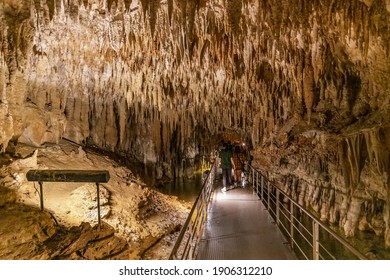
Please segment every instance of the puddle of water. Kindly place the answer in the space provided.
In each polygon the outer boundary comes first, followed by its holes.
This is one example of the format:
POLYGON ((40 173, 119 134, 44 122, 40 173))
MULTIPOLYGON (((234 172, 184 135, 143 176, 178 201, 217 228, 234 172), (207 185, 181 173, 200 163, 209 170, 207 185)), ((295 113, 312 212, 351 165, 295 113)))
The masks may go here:
POLYGON ((199 194, 202 186, 202 174, 197 173, 190 178, 178 178, 174 181, 165 183, 159 186, 158 190, 164 194, 177 196, 179 199, 184 200, 190 202, 194 202, 199 194))

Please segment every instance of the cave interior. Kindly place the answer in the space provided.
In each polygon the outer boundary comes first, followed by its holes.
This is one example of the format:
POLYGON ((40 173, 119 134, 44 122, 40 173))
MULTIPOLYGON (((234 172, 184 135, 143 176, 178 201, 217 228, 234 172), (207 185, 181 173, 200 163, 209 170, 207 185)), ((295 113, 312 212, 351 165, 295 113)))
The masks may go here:
POLYGON ((1 153, 0 198, 0 214, 0 258, 7 259, 128 259, 167 258, 162 249, 171 247, 190 206, 176 197, 161 194, 136 174, 135 168, 151 171, 148 176, 157 181, 168 181, 190 176, 212 162, 221 139, 245 145, 250 163, 301 204, 337 229, 347 238, 368 236, 362 250, 379 258, 390 259, 390 0, 356 0, 346 1, 324 0, 106 0, 2 0, 0 4, 0 146, 1 153), (94 225, 96 208, 93 184, 66 185, 57 183, 46 189, 48 211, 39 212, 37 185, 26 180, 26 172, 31 168, 88 169, 110 169, 111 178, 109 184, 103 184, 102 213, 106 225, 99 231, 94 225))

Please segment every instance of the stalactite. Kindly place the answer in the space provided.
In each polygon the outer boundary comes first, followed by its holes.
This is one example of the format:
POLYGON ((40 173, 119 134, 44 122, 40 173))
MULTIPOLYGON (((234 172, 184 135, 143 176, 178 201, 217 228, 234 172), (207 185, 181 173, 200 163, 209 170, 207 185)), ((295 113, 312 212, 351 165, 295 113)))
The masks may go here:
POLYGON ((111 11, 112 10, 115 15, 115 13, 116 11, 120 5, 119 1, 118 3, 119 0, 107 0, 107 5, 108 11, 111 11), (112 1, 111 5, 109 5, 109 1, 112 1))
POLYGON ((348 165, 348 172, 343 176, 349 176, 348 182, 350 183, 346 186, 350 189, 350 194, 353 194, 360 182, 360 175, 363 168, 365 164, 367 153, 365 142, 365 138, 359 134, 346 139, 346 158, 343 164, 348 165))
POLYGON ((55 11, 55 0, 46 0, 46 3, 49 14, 49 20, 51 21, 53 18, 55 11))
MULTIPOLYGON (((6 86, 7 82, 7 67, 6 62, 5 62, 3 53, 0 53, 0 103, 6 104, 7 102, 6 86)), ((1 36, 0 38, 1 40, 1 36)))
MULTIPOLYGON (((163 162, 177 163, 179 156, 185 156, 190 146, 203 145, 213 136, 229 129, 245 134, 242 138, 250 138, 254 147, 276 141, 279 132, 289 126, 289 147, 299 141, 298 132, 309 128, 329 133, 342 131, 349 117, 352 123, 356 117, 369 127, 370 114, 387 103, 388 65, 388 19, 386 1, 374 1, 370 7, 361 1, 348 2, 329 0, 313 2, 301 0, 287 1, 172 1, 141 1, 119 0, 84 1, 84 7, 78 5, 81 1, 60 1, 46 0, 47 7, 39 7, 45 1, 33 1, 26 11, 18 9, 8 9, 3 22, 7 35, 1 30, 0 52, 6 69, 5 78, 9 86, 18 75, 28 81, 27 95, 43 112, 51 102, 54 110, 66 113, 69 123, 65 132, 81 141, 94 139, 100 148, 117 149, 127 155, 142 158, 142 162, 155 161, 157 168, 163 168, 163 162), (358 101, 368 105, 365 113, 358 113, 358 101), (49 102, 41 91, 44 87, 48 89, 49 102), (114 11, 122 9, 123 16, 114 17, 114 11), (310 124, 303 124, 304 109, 310 124), (25 69, 24 76, 17 71, 25 69), (30 20, 34 23, 29 32, 30 20), (89 120, 87 127, 82 122, 89 120), (30 13, 29 8, 38 13, 30 13)), ((346 136, 340 153, 345 161, 340 160, 346 180, 340 188, 344 191, 364 185, 358 178, 373 164, 381 175, 388 166, 383 133, 365 131, 363 139, 346 136), (366 165, 360 166, 365 159, 363 146, 367 145, 366 165)), ((312 201, 320 211, 330 211, 329 220, 337 220, 338 200, 331 209, 329 202, 331 193, 322 192, 321 198, 312 201)), ((300 164, 311 175, 329 172, 321 167, 305 168, 312 161, 308 158, 300 164)), ((329 140, 316 140, 304 142, 317 148, 329 140)), ((347 216, 350 199, 343 204, 344 220, 351 220, 347 216)), ((4 104, 0 119, 12 112, 4 104)), ((1 90, 2 96, 11 94, 16 98, 11 89, 1 90)), ((302 191, 308 195, 314 191, 302 185, 302 191)))
POLYGON ((370 26, 368 14, 366 11, 364 14, 363 24, 363 52, 366 56, 368 53, 370 37, 370 31, 369 24, 370 26))
POLYGON ((303 95, 307 113, 308 119, 308 123, 310 123, 313 108, 315 95, 314 74, 313 68, 311 64, 310 63, 310 57, 306 54, 305 61, 304 71, 303 78, 303 95))
POLYGON ((240 32, 240 24, 242 9, 242 1, 228 1, 227 4, 227 13, 229 24, 231 29, 234 34, 239 34, 240 32))
POLYGON ((160 1, 158 0, 151 0, 153 1, 148 1, 149 17, 149 22, 152 36, 154 36, 157 19, 158 9, 159 11, 160 1))
POLYGON ((368 151, 368 157, 370 162, 374 163, 377 169, 378 173, 382 173, 386 172, 388 173, 390 169, 390 159, 389 140, 388 131, 387 134, 384 132, 389 130, 379 128, 381 129, 375 130, 369 130, 364 133, 366 143, 366 148, 368 151))

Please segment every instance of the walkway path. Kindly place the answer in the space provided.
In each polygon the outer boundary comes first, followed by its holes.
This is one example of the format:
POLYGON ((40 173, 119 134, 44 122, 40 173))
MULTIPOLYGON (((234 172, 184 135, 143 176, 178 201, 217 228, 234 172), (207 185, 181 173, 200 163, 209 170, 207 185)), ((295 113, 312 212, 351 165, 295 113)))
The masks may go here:
POLYGON ((214 192, 203 236, 199 245, 198 259, 205 260, 291 260, 296 258, 283 236, 256 194, 249 188, 237 188, 224 193, 217 187, 214 192))

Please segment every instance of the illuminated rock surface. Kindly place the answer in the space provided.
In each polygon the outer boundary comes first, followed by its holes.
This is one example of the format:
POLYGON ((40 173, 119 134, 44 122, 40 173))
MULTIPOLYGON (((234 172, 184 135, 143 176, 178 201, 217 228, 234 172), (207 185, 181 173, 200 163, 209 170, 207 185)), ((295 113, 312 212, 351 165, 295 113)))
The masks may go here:
MULTIPOLYGON (((235 139, 246 142, 253 149, 254 165, 265 172, 304 205, 318 212, 323 220, 335 224, 348 236, 354 236, 358 230, 372 232, 383 239, 384 246, 390 247, 390 104, 390 37, 390 0, 357 1, 251 0, 234 1, 212 0, 169 0, 153 1, 119 0, 106 1, 100 0, 35 0, 32 6, 21 0, 5 0, 0 3, 0 139, 1 151, 6 152, 16 142, 38 147, 45 143, 56 143, 65 138, 114 153, 121 158, 134 159, 153 168, 157 180, 191 173, 191 167, 204 157, 208 158, 220 135, 236 135, 235 139)), ((145 201, 151 195, 145 191, 145 201)))
POLYGON ((16 153, 24 158, 14 160, 0 170, 0 233, 1 237, 0 250, 0 259, 138 259, 143 258, 164 259, 168 257, 179 231, 189 212, 190 204, 180 201, 175 197, 164 195, 147 186, 134 176, 130 170, 117 164, 108 158, 86 152, 81 148, 73 144, 61 142, 61 145, 52 145, 37 149, 25 146, 16 146, 16 153), (45 212, 40 211, 39 186, 37 182, 27 182, 25 174, 29 169, 65 169, 88 170, 108 170, 110 174, 110 181, 100 185, 100 195, 102 227, 98 227, 96 187, 94 183, 79 183, 47 182, 43 183, 44 204, 45 212), (156 245, 159 249, 155 250, 156 245))

